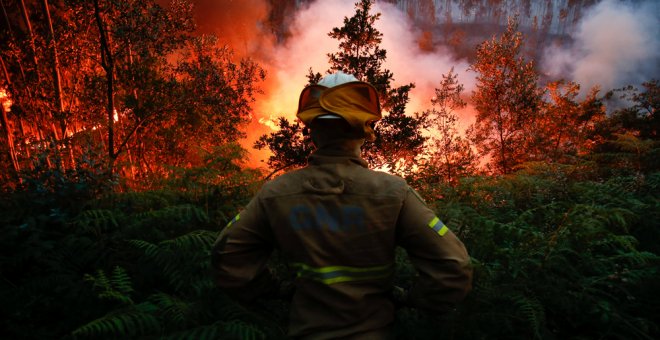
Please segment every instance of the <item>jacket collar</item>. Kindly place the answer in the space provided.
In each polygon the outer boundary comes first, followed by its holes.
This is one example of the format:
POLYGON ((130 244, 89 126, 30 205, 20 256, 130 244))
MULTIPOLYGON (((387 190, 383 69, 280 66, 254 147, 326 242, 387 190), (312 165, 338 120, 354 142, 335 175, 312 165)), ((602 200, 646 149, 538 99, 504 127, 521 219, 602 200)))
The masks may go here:
POLYGON ((366 168, 368 168, 367 162, 360 157, 361 150, 360 148, 363 143, 363 140, 348 140, 337 143, 326 145, 314 151, 309 157, 308 163, 311 165, 316 165, 336 163, 354 163, 366 168))

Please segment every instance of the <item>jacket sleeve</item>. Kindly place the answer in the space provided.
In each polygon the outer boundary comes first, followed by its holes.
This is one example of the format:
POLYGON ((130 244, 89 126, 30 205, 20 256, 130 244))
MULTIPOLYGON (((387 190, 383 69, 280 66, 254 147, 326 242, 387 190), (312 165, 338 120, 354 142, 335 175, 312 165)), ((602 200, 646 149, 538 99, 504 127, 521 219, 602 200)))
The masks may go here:
POLYGON ((258 195, 249 204, 226 225, 213 245, 211 259, 213 274, 216 285, 239 300, 250 301, 262 295, 272 292, 276 287, 271 275, 266 265, 268 259, 273 249, 273 239, 271 230, 263 212, 258 195))
POLYGON ((421 198, 412 188, 408 188, 398 220, 397 231, 398 244, 406 250, 411 262, 419 274, 409 292, 408 302, 411 306, 440 313, 446 312, 452 309, 454 305, 462 300, 471 289, 472 271, 468 254, 463 244, 448 227, 444 225, 432 210, 428 208, 421 198))

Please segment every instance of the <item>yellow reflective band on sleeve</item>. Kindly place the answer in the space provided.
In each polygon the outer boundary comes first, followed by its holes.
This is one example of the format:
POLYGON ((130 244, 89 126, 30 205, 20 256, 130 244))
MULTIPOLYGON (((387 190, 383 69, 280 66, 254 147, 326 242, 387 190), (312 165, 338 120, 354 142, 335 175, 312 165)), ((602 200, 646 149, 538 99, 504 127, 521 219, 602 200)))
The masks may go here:
POLYGON ((441 222, 437 216, 436 215, 428 224, 428 226, 438 233, 440 236, 444 236, 449 229, 447 227, 442 221, 441 222))
POLYGON ((233 224, 240 219, 240 214, 237 214, 226 226, 225 228, 228 228, 233 224))
POLYGON ((297 277, 318 281, 327 285, 344 282, 349 282, 389 278, 393 273, 395 267, 391 264, 379 266, 367 267, 333 266, 321 267, 313 267, 300 263, 295 263, 292 265, 298 268, 297 277))

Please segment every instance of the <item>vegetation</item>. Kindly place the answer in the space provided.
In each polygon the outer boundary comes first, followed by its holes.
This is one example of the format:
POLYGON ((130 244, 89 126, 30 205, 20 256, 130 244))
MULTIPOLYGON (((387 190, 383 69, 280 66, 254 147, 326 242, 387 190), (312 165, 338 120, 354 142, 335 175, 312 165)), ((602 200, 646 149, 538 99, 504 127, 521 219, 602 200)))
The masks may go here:
MULTIPOLYGON (((374 14, 370 13, 373 4, 373 0, 363 0, 356 3, 356 11, 353 17, 345 17, 342 26, 327 33, 330 37, 339 41, 338 52, 328 54, 330 66, 326 73, 341 71, 354 75, 358 79, 372 84, 378 90, 381 108, 387 113, 375 126, 375 141, 366 143, 363 149, 363 156, 370 166, 376 168, 389 168, 392 172, 404 175, 410 172, 417 158, 416 156, 421 153, 426 139, 421 132, 426 123, 425 117, 416 114, 412 116, 405 114, 409 91, 415 87, 412 83, 393 88, 394 75, 388 70, 383 68, 383 63, 386 59, 387 51, 380 48, 382 34, 373 25, 379 19, 380 13, 374 14)), ((257 149, 267 148, 274 154, 267 163, 273 168, 281 168, 304 165, 311 146, 311 139, 303 134, 302 126, 291 124, 283 117, 278 122, 279 131, 261 137, 256 144, 257 149), (284 150, 280 148, 282 140, 290 140, 290 146, 284 150)), ((314 73, 310 68, 309 83, 316 83, 323 76, 319 73, 314 73)))
MULTIPOLYGON (((445 334, 458 339, 491 338, 592 338, 649 339, 657 337, 658 299, 655 289, 660 280, 656 222, 660 217, 660 172, 603 178, 596 163, 585 161, 577 165, 528 164, 526 168, 506 177, 463 177, 456 185, 438 184, 418 187, 425 197, 437 197, 431 204, 468 246, 475 265, 474 291, 456 312, 440 320, 415 309, 399 309, 397 329, 401 338, 417 339, 445 334)), ((191 338, 275 338, 285 336, 288 301, 282 297, 272 297, 247 306, 237 304, 213 286, 208 270, 210 246, 221 226, 254 194, 243 185, 213 184, 179 181, 160 190, 107 194, 76 203, 72 195, 61 200, 48 193, 29 192, 17 193, 2 199, 2 245, 0 294, 4 303, 0 309, 5 337, 14 338, 73 337, 78 338, 154 337, 191 338)), ((412 271, 402 255, 397 277, 398 286, 407 287, 412 271)), ((281 279, 292 280, 275 259, 272 266, 281 279)))
POLYGON ((452 68, 449 73, 442 76, 440 87, 435 90, 435 97, 431 100, 432 108, 423 113, 428 120, 428 125, 439 133, 431 137, 431 151, 426 159, 419 162, 421 168, 416 176, 422 178, 428 183, 432 182, 437 183, 455 183, 459 178, 476 172, 477 160, 468 140, 459 135, 457 128, 458 120, 456 111, 464 108, 468 105, 461 97, 463 90, 463 85, 458 82, 456 74, 452 68))
POLYGON ((86 163, 92 162, 112 180, 117 174, 126 188, 140 187, 142 183, 169 176, 174 167, 200 165, 201 154, 211 152, 213 146, 238 141, 243 135, 242 128, 248 122, 254 97, 265 74, 261 67, 249 59, 238 59, 212 36, 195 36, 191 5, 185 1, 174 1, 168 6, 160 6, 155 0, 90 1, 70 0, 54 2, 15 0, 7 7, 3 1, 4 24, 9 29, 0 31, 2 70, 0 92, 8 93, 11 107, 3 110, 2 133, 1 156, 8 173, 0 184, 2 188, 12 190, 20 186, 24 174, 32 173, 41 167, 67 174, 75 173, 78 168, 89 168, 86 163), (46 11, 56 23, 55 40, 44 26, 46 11))
POLYGON ((489 166, 498 173, 509 174, 518 163, 524 160, 525 146, 531 123, 536 119, 535 115, 539 110, 542 94, 537 84, 538 75, 535 71, 533 63, 520 56, 523 46, 523 36, 517 29, 517 18, 511 18, 504 34, 478 45, 477 56, 470 68, 477 73, 477 84, 473 98, 477 114, 476 121, 469 132, 472 140, 482 157, 490 156, 489 166))
MULTIPOLYGON (((276 339, 286 337, 291 275, 275 253, 269 266, 284 285, 280 293, 243 305, 215 287, 209 272, 209 248, 220 230, 263 184, 263 173, 244 166, 245 150, 236 144, 251 113, 250 104, 264 71, 249 59, 238 60, 212 37, 194 37, 189 7, 180 0, 165 8, 150 0, 26 2, 2 1, 8 29, 1 32, 3 77, 0 86, 10 95, 11 111, 2 105, 0 152, 0 323, 3 338, 68 338, 276 339), (30 25, 35 19, 52 25, 30 25)), ((392 88, 392 73, 381 68, 386 53, 379 48, 380 32, 370 28, 367 49, 354 51, 356 32, 372 25, 379 16, 370 13, 371 1, 358 2, 355 15, 330 33, 341 42, 339 52, 330 55, 332 69, 352 70, 378 85, 391 118, 377 128, 382 139, 369 146, 374 166, 394 155, 409 162, 388 165, 401 172, 468 247, 475 269, 474 291, 449 315, 438 316, 408 307, 397 310, 395 333, 400 339, 502 339, 660 339, 660 299, 655 289, 660 286, 660 228, 660 143, 658 139, 660 88, 657 80, 600 94, 596 88, 582 98, 578 96, 579 84, 561 81, 540 85, 533 67, 517 55, 523 44, 513 20, 504 34, 482 44, 473 66, 480 85, 470 99, 477 104, 479 118, 466 139, 458 131, 456 111, 466 105, 466 97, 453 69, 443 76, 428 110, 412 117, 403 114, 411 84, 392 88), (492 155, 485 170, 473 150, 492 155), (433 138, 421 138, 425 128, 433 138)), ((291 163, 301 167, 311 148, 299 124, 280 119, 280 132, 261 138, 260 145, 275 151, 269 164, 275 172, 291 163)), ((402 250, 397 255, 396 285, 407 289, 415 273, 402 250)))

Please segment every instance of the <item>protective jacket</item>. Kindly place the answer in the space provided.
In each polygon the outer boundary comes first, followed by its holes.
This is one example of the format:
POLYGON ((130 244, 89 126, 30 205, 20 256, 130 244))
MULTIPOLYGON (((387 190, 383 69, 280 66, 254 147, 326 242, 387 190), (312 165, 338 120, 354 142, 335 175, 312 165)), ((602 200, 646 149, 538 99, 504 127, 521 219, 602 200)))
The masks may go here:
POLYGON ((463 244, 409 186, 402 178, 368 169, 365 161, 353 150, 336 146, 319 149, 311 155, 307 167, 283 175, 265 184, 257 195, 222 231, 213 248, 212 259, 217 285, 251 297, 257 296, 267 278, 266 262, 273 248, 278 248, 296 273, 295 290, 291 306, 289 334, 294 337, 320 339, 331 338, 359 338, 363 335, 384 335, 394 316, 394 307, 390 297, 394 272, 395 246, 404 247, 419 275, 415 285, 410 289, 409 302, 413 306, 439 313, 445 312, 462 299, 471 288, 471 273, 469 257, 463 244))

